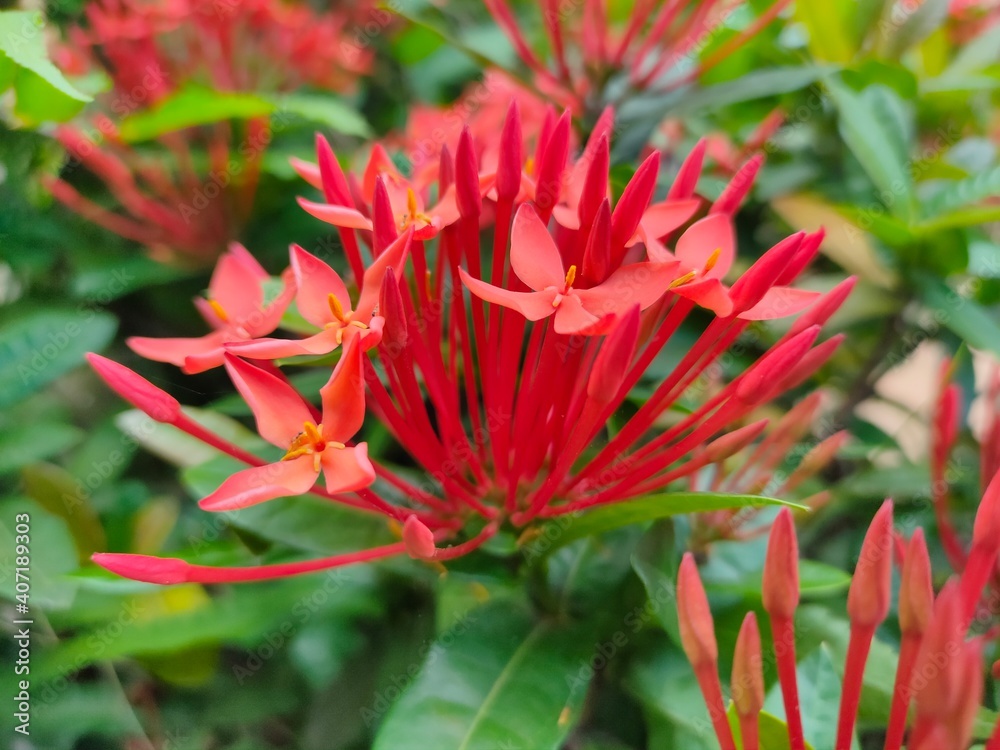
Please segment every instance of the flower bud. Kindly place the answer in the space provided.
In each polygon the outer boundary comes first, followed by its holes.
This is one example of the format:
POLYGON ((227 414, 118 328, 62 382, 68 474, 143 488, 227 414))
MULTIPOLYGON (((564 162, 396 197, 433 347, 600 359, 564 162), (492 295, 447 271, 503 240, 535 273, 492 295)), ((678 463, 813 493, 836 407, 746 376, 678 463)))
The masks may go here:
POLYGON ((891 594, 891 577, 893 542, 893 505, 891 500, 886 500, 871 522, 862 546, 848 595, 847 609, 852 625, 867 627, 875 627, 885 619, 889 610, 891 594))
POLYGON ((799 602, 799 578, 798 563, 799 553, 797 537, 791 511, 787 508, 782 508, 772 526, 764 566, 762 586, 762 596, 764 608, 772 618, 792 620, 799 602))
POLYGON ((695 670, 707 664, 715 664, 718 657, 717 645, 714 632, 714 624, 706 594, 699 576, 696 564, 691 553, 685 553, 679 569, 677 588, 678 614, 682 644, 684 651, 695 670))
POLYGON ((406 550, 410 557, 414 559, 429 560, 435 556, 436 548, 434 536, 430 529, 425 525, 414 515, 410 515, 406 520, 403 527, 402 535, 406 550))
POLYGON ((112 390, 135 407, 157 421, 169 424, 176 420, 181 413, 180 405, 176 399, 141 376, 125 366, 94 353, 88 353, 86 357, 91 366, 112 390))

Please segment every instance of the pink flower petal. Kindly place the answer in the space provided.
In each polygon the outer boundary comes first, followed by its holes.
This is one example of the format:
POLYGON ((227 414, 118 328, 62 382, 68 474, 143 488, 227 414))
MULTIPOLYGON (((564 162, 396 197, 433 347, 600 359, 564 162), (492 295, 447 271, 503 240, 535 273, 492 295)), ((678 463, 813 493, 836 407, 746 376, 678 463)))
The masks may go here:
POLYGON ((314 419, 299 394, 289 385, 279 378, 230 354, 225 354, 225 366, 233 382, 251 409, 255 417, 259 434, 266 440, 280 448, 287 449, 293 440, 302 430, 305 423, 314 419))
POLYGON ((299 310, 304 318, 318 328, 335 320, 329 303, 328 295, 333 294, 346 312, 351 308, 350 298, 345 284, 337 272, 322 260, 297 245, 292 245, 290 249, 290 261, 295 277, 298 291, 296 301, 299 310))
POLYGON ((554 331, 560 334, 572 334, 581 333, 590 329, 601 320, 598 316, 593 315, 585 309, 582 301, 577 294, 572 293, 563 297, 556 309, 554 324, 554 331))
POLYGON ((559 225, 565 228, 575 230, 580 229, 580 221, 577 209, 566 205, 559 205, 553 208, 553 217, 559 225))
POLYGON ((638 304, 641 309, 645 309, 662 297, 677 276, 678 261, 665 262, 667 263, 644 262, 627 265, 617 270, 606 280, 596 287, 576 292, 586 309, 593 315, 600 317, 610 313, 623 314, 632 306, 638 304))
POLYGON ((327 491, 333 493, 351 492, 370 486, 375 480, 376 476, 375 471, 368 457, 366 443, 359 443, 358 445, 341 449, 329 445, 322 455, 322 468, 327 491))
POLYGON ((244 247, 237 243, 231 243, 227 252, 221 256, 213 272, 208 289, 209 299, 216 301, 222 308, 229 319, 243 318, 259 309, 263 300, 262 283, 269 278, 267 273, 244 247))
POLYGON ((540 291, 550 286, 561 288, 565 283, 565 271, 560 253, 553 239, 533 207, 529 203, 520 207, 513 221, 511 233, 511 265, 518 278, 535 291, 540 291))
POLYGON ((127 339, 126 343, 132 350, 141 356, 151 360, 170 363, 180 367, 184 367, 186 358, 191 355, 202 354, 217 354, 219 360, 217 364, 222 364, 222 347, 229 335, 224 331, 214 331, 204 336, 195 338, 169 338, 131 337, 127 339))
POLYGON ((295 157, 290 157, 289 163, 300 177, 310 185, 318 190, 323 190, 323 183, 319 166, 305 161, 295 157))
POLYGON ((310 490, 316 482, 318 475, 314 468, 314 456, 306 455, 296 459, 250 468, 236 473, 226 479, 219 488, 199 502, 199 506, 206 511, 227 511, 246 507, 276 498, 300 495, 310 490))
POLYGON ((536 292, 516 292, 494 286, 485 282, 473 278, 461 267, 459 271, 463 282, 470 291, 484 301, 493 303, 518 311, 529 320, 533 321, 541 319, 553 314, 556 309, 553 305, 556 294, 555 290, 536 292))
POLYGON ((672 290, 677 294, 695 302, 700 306, 713 312, 720 317, 726 317, 732 313, 733 305, 726 287, 717 279, 705 279, 676 287, 672 290))
POLYGON ((323 420, 322 431, 323 439, 346 443, 362 426, 365 410, 365 384, 363 370, 363 354, 359 337, 354 336, 345 342, 342 355, 328 382, 321 390, 323 420))
POLYGON ((299 356, 317 356, 329 353, 335 350, 339 345, 336 339, 337 328, 331 327, 309 337, 301 339, 288 339, 264 338, 231 343, 225 347, 227 351, 240 357, 262 360, 271 360, 299 356))
POLYGON ((773 287, 765 293, 764 297, 755 305, 737 316, 742 319, 751 320, 768 320, 791 316, 802 311, 811 306, 822 293, 788 287, 773 287))
POLYGON ((698 199, 666 201, 649 206, 643 214, 640 223, 640 229, 627 245, 633 244, 639 239, 641 234, 650 239, 658 239, 666 236, 687 222, 697 211, 701 203, 698 199))
POLYGON ((405 180, 384 148, 381 144, 376 144, 373 148, 363 176, 362 193, 365 202, 370 204, 373 198, 378 177, 382 175, 392 182, 399 183, 405 180))
POLYGON ((308 213, 321 220, 341 228, 358 229, 372 231, 372 222, 356 209, 338 205, 319 203, 299 198, 298 203, 308 213))
POLYGON ((246 319, 233 321, 240 335, 233 338, 243 338, 245 333, 246 338, 256 338, 273 332, 279 325, 284 314, 292 300, 296 295, 297 289, 294 276, 291 269, 286 269, 282 276, 283 286, 282 290, 266 307, 254 310, 246 319))
POLYGON ((394 240, 373 262, 365 271, 357 305, 354 310, 353 319, 363 323, 368 324, 378 301, 383 279, 388 268, 392 267, 397 276, 401 276, 412 241, 412 232, 407 231, 394 240))
POLYGON ((728 271, 732 264, 735 254, 735 241, 731 218, 725 214, 714 214, 696 222, 677 240, 675 254, 684 267, 701 272, 717 249, 720 252, 712 268, 703 277, 721 279, 728 271))

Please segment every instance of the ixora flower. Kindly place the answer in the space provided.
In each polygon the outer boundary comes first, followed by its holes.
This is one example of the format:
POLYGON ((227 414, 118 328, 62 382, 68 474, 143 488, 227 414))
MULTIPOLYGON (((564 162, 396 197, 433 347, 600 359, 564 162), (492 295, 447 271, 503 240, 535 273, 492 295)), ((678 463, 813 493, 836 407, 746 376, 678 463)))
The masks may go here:
POLYGON ((278 326, 282 316, 295 294, 295 279, 287 272, 283 277, 283 289, 274 299, 265 302, 264 283, 271 278, 268 274, 245 248, 237 243, 232 243, 227 253, 220 258, 209 284, 207 299, 195 299, 196 306, 213 330, 205 336, 194 338, 164 338, 130 337, 126 343, 137 353, 149 359, 175 364, 189 374, 200 372, 223 364, 224 346, 228 343, 255 338, 273 332, 278 326))
MULTIPOLYGON (((471 552, 503 530, 527 541, 545 520, 623 502, 699 478, 752 447, 768 426, 757 409, 808 379, 837 349, 839 336, 817 343, 821 327, 843 302, 852 280, 826 293, 778 294, 808 268, 823 236, 798 233, 767 250, 729 285, 718 285, 729 305, 699 310, 693 297, 678 292, 692 281, 681 260, 655 261, 652 251, 689 257, 677 244, 692 230, 703 243, 730 242, 728 221, 751 185, 741 178, 712 205, 697 196, 698 150, 663 200, 653 198, 660 158, 655 153, 645 161, 614 204, 607 192, 607 165, 591 151, 575 229, 560 223, 539 195, 558 195, 578 164, 559 154, 566 131, 550 127, 540 153, 557 153, 535 171, 537 192, 524 192, 526 165, 517 107, 510 107, 501 136, 497 163, 484 169, 481 149, 466 130, 454 149, 443 149, 436 195, 454 192, 457 217, 430 236, 411 223, 402 232, 385 186, 396 174, 367 170, 374 202, 363 207, 372 222, 339 225, 350 277, 344 279, 302 249, 291 249, 296 302, 301 315, 320 330, 303 339, 232 339, 210 353, 224 363, 255 415, 262 437, 286 451, 284 462, 267 462, 194 423, 167 394, 127 368, 93 356, 92 364, 111 387, 147 414, 191 434, 251 467, 225 483, 201 505, 211 511, 308 492, 394 522, 401 542, 324 559, 227 570, 133 555, 99 554, 97 562, 124 575, 157 582, 245 580, 287 575, 403 553, 438 562, 471 552), (390 464, 350 443, 365 413, 378 420, 427 479, 415 484, 390 464), (331 352, 340 358, 329 385, 318 394, 297 393, 284 375, 289 367, 318 366, 309 355, 331 352), (760 353, 761 331, 750 317, 798 316, 783 335, 760 353), (742 372, 720 369, 719 360, 737 340, 760 355, 742 372), (641 382, 650 395, 612 435, 607 422, 641 382), (679 363, 662 379, 652 379, 647 370, 666 348, 677 349, 679 363), (674 337, 682 326, 697 335, 681 344, 674 337), (714 231, 703 232, 706 212, 714 231), (769 306, 769 315, 745 314, 769 306), (279 356, 283 362, 248 363, 279 356), (314 483, 324 473, 326 490, 314 483)), ((314 180, 328 201, 346 207, 353 191, 322 138, 314 180)))
MULTIPOLYGON (((1000 473, 988 486, 978 511, 973 550, 978 559, 935 596, 929 557, 922 530, 918 529, 907 542, 894 535, 892 501, 887 501, 874 517, 863 543, 848 595, 847 610, 851 626, 840 700, 835 750, 851 749, 866 663, 877 628, 886 620, 891 605, 893 558, 901 567, 897 609, 901 641, 884 750, 901 750, 911 715, 907 750, 964 750, 972 740, 974 722, 982 701, 984 669, 984 642, 993 635, 967 637, 983 597, 984 587, 994 575, 1000 547, 1000 473)), ((694 669, 722 750, 760 747, 759 720, 764 694, 761 642, 754 613, 748 613, 736 645, 732 682, 732 708, 738 718, 739 744, 729 721, 718 674, 718 652, 710 606, 693 557, 689 552, 681 564, 677 583, 678 611, 683 648, 694 669)), ((788 746, 794 750, 807 747, 799 701, 796 669, 794 616, 799 603, 798 545, 791 513, 783 508, 771 532, 762 581, 763 606, 770 619, 778 676, 786 715, 788 746)), ((986 747, 1000 747, 1000 723, 986 747)))
POLYGON ((685 66, 716 35, 734 10, 746 8, 747 3, 730 0, 707 0, 698 3, 638 1, 623 25, 616 24, 614 4, 605 0, 587 0, 581 3, 568 4, 557 0, 542 0, 537 5, 551 58, 547 62, 527 41, 535 33, 526 33, 507 0, 486 0, 487 7, 525 65, 542 93, 579 112, 590 102, 603 98, 604 89, 621 73, 633 89, 662 91, 686 83, 725 59, 760 32, 789 4, 789 0, 773 0, 750 24, 712 52, 705 60, 685 66))
MULTIPOLYGON (((371 55, 350 46, 351 18, 340 11, 317 14, 304 5, 291 5, 274 0, 234 0, 221 5, 213 0, 103 0, 86 4, 86 25, 72 27, 56 57, 72 61, 74 66, 99 70, 110 78, 114 89, 99 99, 104 111, 96 113, 92 123, 60 126, 54 133, 73 160, 100 178, 118 206, 111 208, 87 198, 62 177, 48 177, 46 186, 56 199, 91 222, 144 245, 159 260, 192 264, 211 262, 237 237, 252 208, 262 157, 273 136, 268 116, 260 115, 241 122, 220 122, 168 132, 148 142, 137 143, 111 120, 147 112, 175 95, 198 94, 202 87, 221 92, 289 92, 306 85, 337 91, 348 89, 369 67, 371 55)), ((357 3, 359 15, 369 6, 357 3)))

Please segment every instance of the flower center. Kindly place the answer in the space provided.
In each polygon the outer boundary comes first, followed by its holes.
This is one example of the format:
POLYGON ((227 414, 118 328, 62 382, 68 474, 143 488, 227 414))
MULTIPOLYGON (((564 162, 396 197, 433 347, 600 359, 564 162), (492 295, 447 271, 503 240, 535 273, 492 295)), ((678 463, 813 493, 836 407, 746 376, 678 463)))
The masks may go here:
POLYGON ((319 472, 322 453, 328 448, 344 449, 346 447, 343 443, 325 440, 322 435, 322 423, 318 426, 311 422, 305 422, 302 430, 292 441, 288 450, 281 460, 286 461, 309 455, 313 456, 313 463, 315 471, 319 472))
POLYGON ((360 321, 352 320, 353 310, 345 314, 341 304, 338 299, 333 293, 328 293, 328 305, 335 320, 327 324, 326 328, 337 327, 335 338, 338 345, 342 343, 344 327, 350 325, 366 331, 370 326, 360 321))
POLYGON ((222 323, 229 323, 229 318, 228 314, 223 307, 217 300, 211 299, 207 299, 207 303, 220 320, 222 323))
POLYGON ((565 286, 563 292, 557 292, 553 300, 552 306, 557 308, 563 299, 571 290, 576 277, 577 271, 576 265, 571 265, 565 277, 565 286))
POLYGON ((400 223, 400 228, 403 229, 414 223, 419 221, 429 225, 433 222, 430 217, 424 213, 418 211, 418 206, 415 191, 411 188, 407 188, 407 214, 404 215, 400 223))

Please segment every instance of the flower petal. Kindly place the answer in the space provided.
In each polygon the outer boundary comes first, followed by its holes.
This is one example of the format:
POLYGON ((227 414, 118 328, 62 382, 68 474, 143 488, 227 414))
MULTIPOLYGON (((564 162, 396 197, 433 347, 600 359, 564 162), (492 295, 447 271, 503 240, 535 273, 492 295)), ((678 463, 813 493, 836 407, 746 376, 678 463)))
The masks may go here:
POLYGON ((135 352, 141 356, 151 360, 173 364, 179 367, 184 367, 186 358, 196 354, 217 354, 219 360, 217 364, 221 364, 222 347, 229 335, 224 331, 214 331, 204 336, 193 338, 169 338, 131 337, 126 340, 127 345, 135 352))
POLYGON ((728 271, 732 264, 735 254, 735 240, 731 218, 725 214, 713 214, 694 223, 677 241, 674 254, 686 268, 702 271, 717 249, 719 254, 710 270, 703 274, 703 278, 722 278, 728 271))
POLYGON ((560 253, 553 239, 533 207, 529 204, 524 204, 519 209, 512 224, 510 256, 512 268, 519 279, 536 292, 551 286, 562 287, 565 283, 565 271, 560 253))
POLYGON ((773 287, 765 293, 764 297, 755 305, 737 316, 742 319, 751 320, 770 320, 794 315, 804 310, 813 304, 822 293, 788 287, 773 287))
POLYGON ((535 292, 516 292, 501 288, 473 278, 461 267, 459 271, 463 282, 470 291, 484 301, 519 311, 528 320, 535 321, 553 314, 556 309, 553 304, 556 294, 555 290, 535 292))
POLYGON ((719 279, 707 279, 682 285, 673 289, 675 293, 696 302, 700 306, 710 310, 720 317, 726 317, 732 313, 733 305, 726 287, 719 279))
POLYGON ((340 442, 347 442, 360 428, 364 420, 365 406, 365 384, 363 370, 363 354, 360 337, 355 336, 345 341, 342 355, 327 384, 320 390, 323 416, 322 432, 324 439, 340 442))
POLYGON ((340 345, 337 341, 337 327, 331 327, 309 337, 301 339, 288 339, 264 338, 247 341, 234 342, 226 345, 225 350, 240 357, 261 360, 271 360, 299 356, 318 356, 332 352, 340 345))
POLYGON ((377 304, 382 284, 387 268, 391 267, 401 277, 404 264, 407 258, 413 236, 411 231, 407 231, 394 240, 373 262, 365 271, 357 305, 354 309, 354 319, 367 325, 377 304))
POLYGON ((675 261, 661 263, 644 262, 627 265, 620 268, 601 284, 593 288, 576 292, 587 311, 596 316, 601 317, 610 313, 622 314, 637 303, 641 309, 645 309, 658 300, 669 288, 676 275, 679 264, 675 261))
POLYGON ((224 511, 242 508, 280 497, 301 495, 313 487, 318 477, 312 456, 307 455, 288 461, 284 461, 251 468, 238 472, 227 478, 217 490, 199 501, 199 506, 206 511, 224 511))
POLYGON ((602 319, 592 314, 585 309, 582 301, 578 295, 572 293, 563 297, 556 309, 554 324, 555 332, 561 334, 573 334, 582 333, 590 329, 602 319))
POLYGON ((344 206, 314 202, 298 197, 298 204, 308 213, 321 220, 341 228, 358 229, 372 231, 372 222, 356 209, 344 206))
POLYGON ((642 215, 639 228, 634 236, 627 244, 630 246, 643 237, 651 239, 658 239, 666 236, 687 222, 699 208, 701 201, 696 198, 686 200, 670 200, 650 205, 642 215))
POLYGON ((314 419, 299 394, 289 385, 278 377, 227 353, 224 355, 226 368, 234 384, 253 412, 259 433, 264 439, 280 448, 287 449, 293 440, 302 431, 304 423, 314 419))
POLYGON ((319 165, 304 161, 296 157, 289 157, 289 163, 297 174, 310 185, 318 190, 323 190, 323 183, 319 165))
POLYGON ((346 286, 338 273, 326 263, 296 244, 290 246, 290 260, 297 286, 296 302, 299 310, 304 318, 315 326, 321 327, 335 319, 327 296, 332 293, 345 311, 351 308, 350 299, 346 286))
POLYGON ((241 244, 235 242, 230 244, 228 251, 221 256, 213 272, 208 289, 209 298, 219 304, 229 319, 243 319, 259 309, 263 301, 263 292, 262 283, 270 277, 256 260, 241 244))
POLYGON ((375 480, 376 476, 375 471, 368 457, 366 443, 359 443, 358 445, 341 449, 329 446, 322 454, 322 467, 327 491, 332 493, 351 492, 370 486, 375 480))
POLYGON ((255 338, 271 333, 280 325, 281 319, 292 300, 296 295, 297 287, 292 269, 287 269, 282 275, 283 287, 280 293, 262 309, 258 308, 244 320, 235 322, 246 332, 248 338, 255 338))

